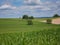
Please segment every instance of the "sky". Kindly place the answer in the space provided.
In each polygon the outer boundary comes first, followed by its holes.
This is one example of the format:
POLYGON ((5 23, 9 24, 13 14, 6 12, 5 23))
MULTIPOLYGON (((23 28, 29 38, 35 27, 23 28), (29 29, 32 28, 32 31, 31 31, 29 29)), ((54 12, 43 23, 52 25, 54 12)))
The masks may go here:
POLYGON ((51 17, 55 14, 60 14, 60 0, 0 0, 0 18, 18 18, 23 16, 24 15, 32 16, 37 17, 51 17))

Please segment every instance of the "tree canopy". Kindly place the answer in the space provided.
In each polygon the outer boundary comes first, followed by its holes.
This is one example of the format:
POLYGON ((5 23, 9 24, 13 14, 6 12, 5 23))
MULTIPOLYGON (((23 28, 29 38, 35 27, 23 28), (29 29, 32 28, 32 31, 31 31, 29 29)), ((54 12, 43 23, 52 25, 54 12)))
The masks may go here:
POLYGON ((28 19, 28 15, 23 15, 22 19, 28 19))
POLYGON ((22 19, 34 19, 34 17, 33 16, 23 15, 22 19))
POLYGON ((58 14, 54 14, 53 18, 54 17, 60 17, 58 14))

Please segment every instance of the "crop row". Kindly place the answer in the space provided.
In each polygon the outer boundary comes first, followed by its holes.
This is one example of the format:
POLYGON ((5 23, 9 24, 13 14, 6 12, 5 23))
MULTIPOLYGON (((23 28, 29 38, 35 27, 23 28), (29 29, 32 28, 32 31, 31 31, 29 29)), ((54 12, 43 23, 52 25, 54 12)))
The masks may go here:
POLYGON ((42 31, 37 31, 27 32, 15 33, 10 33, 0 34, 0 45, 60 45, 59 41, 60 43, 60 30, 44 30, 42 31))

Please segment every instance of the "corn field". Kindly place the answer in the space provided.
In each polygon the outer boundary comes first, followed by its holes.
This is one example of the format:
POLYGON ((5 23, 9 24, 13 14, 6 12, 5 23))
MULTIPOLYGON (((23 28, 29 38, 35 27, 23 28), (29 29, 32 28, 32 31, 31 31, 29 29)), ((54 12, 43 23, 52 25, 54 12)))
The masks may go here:
POLYGON ((0 45, 60 45, 60 30, 43 30, 41 31, 37 31, 27 32, 15 33, 6 33, 0 34, 0 45))

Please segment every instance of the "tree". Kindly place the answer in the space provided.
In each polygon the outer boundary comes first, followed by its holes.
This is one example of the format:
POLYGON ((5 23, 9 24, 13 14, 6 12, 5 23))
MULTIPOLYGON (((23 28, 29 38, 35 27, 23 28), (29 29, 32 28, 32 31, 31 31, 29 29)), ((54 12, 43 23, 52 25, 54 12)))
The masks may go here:
POLYGON ((33 23, 32 19, 35 19, 33 18, 35 17, 31 16, 29 17, 28 18, 28 25, 33 25, 33 23))
POLYGON ((51 24, 52 22, 52 20, 51 19, 47 19, 47 24, 51 24))
POLYGON ((34 17, 32 16, 30 16, 29 19, 34 19, 34 17))
POLYGON ((23 15, 22 19, 27 19, 27 24, 29 25, 33 25, 33 23, 32 19, 34 19, 34 17, 32 16, 29 17, 28 15, 23 15))
POLYGON ((28 25, 33 25, 33 23, 31 19, 28 19, 28 25))
POLYGON ((58 14, 54 14, 53 18, 54 17, 59 17, 59 15, 58 14))
POLYGON ((23 15, 22 19, 28 19, 28 15, 23 15))

